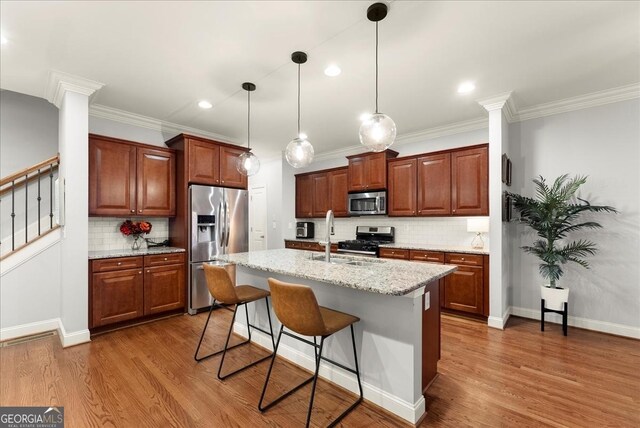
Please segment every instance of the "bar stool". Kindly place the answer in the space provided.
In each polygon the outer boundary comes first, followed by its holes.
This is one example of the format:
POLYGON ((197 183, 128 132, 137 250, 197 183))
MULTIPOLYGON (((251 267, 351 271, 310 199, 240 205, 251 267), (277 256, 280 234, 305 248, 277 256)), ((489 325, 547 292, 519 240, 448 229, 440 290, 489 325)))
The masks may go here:
POLYGON ((193 358, 198 362, 222 353, 222 358, 219 365, 217 376, 222 380, 230 376, 255 365, 271 357, 271 354, 223 376, 221 373, 224 361, 227 351, 236 347, 249 343, 251 340, 251 327, 271 336, 272 345, 275 351, 275 345, 268 301, 269 291, 247 285, 234 286, 228 273, 223 267, 205 264, 203 264, 207 285, 210 293, 214 300, 212 304, 198 344, 193 358), (225 344, 223 349, 201 357, 197 356, 213 311, 216 306, 216 302, 226 305, 235 305, 225 344), (249 323, 247 304, 264 298, 265 300, 270 331, 268 332, 260 328, 249 323), (247 322, 248 334, 248 339, 230 347, 228 346, 234 323, 238 307, 244 305, 247 322))
POLYGON ((360 394, 356 402, 354 403, 329 424, 329 427, 333 427, 362 401, 363 394, 358 365, 353 324, 360 319, 351 315, 319 306, 312 289, 307 286, 282 282, 269 277, 268 281, 271 292, 274 310, 282 325, 280 329, 258 407, 260 411, 265 411, 310 382, 313 381, 307 417, 306 427, 309 427, 312 411, 315 392, 320 365, 320 361, 324 360, 356 375, 360 394), (316 366, 314 375, 265 406, 263 402, 282 334, 286 335, 313 346, 316 366), (355 370, 322 356, 324 342, 326 338, 346 327, 350 327, 355 366, 355 370), (294 334, 284 331, 284 327, 301 335, 314 337, 313 343, 294 334), (320 336, 320 345, 316 344, 316 336, 320 336))

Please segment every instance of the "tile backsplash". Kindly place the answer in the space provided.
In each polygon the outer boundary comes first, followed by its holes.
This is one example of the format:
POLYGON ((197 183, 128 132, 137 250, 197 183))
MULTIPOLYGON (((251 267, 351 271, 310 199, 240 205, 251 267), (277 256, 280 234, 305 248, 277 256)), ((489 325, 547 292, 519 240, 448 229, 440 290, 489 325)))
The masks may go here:
MULTIPOLYGON (((130 236, 124 236, 119 230, 120 225, 129 218, 97 217, 89 217, 89 251, 114 250, 126 249, 130 248, 134 238, 130 236)), ((167 239, 169 234, 168 229, 168 218, 149 218, 145 219, 131 219, 134 221, 146 220, 152 224, 152 231, 148 234, 143 234, 142 237, 160 240, 167 239)), ((146 248, 146 241, 142 244, 142 248, 146 248)))
MULTIPOLYGON (((331 237, 333 241, 355 239, 356 226, 393 226, 395 230, 395 242, 407 244, 412 243, 437 244, 459 246, 470 246, 475 234, 467 231, 467 217, 451 217, 433 218, 429 217, 413 218, 381 217, 372 216, 370 217, 344 218, 335 218, 334 229, 335 235, 331 237)), ((325 219, 321 220, 314 220, 315 226, 315 239, 323 239, 325 231, 325 219)), ((483 236, 485 248, 489 248, 489 238, 487 232, 483 236)))

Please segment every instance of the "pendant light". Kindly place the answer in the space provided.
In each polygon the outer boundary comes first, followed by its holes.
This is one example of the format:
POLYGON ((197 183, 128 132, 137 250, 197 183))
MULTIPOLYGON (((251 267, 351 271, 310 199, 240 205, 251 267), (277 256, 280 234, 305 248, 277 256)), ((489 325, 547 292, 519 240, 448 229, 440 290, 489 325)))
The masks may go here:
POLYGON ((285 152, 285 156, 288 163, 295 168, 299 168, 307 166, 312 162, 314 155, 314 150, 306 135, 300 133, 300 65, 307 61, 307 55, 303 52, 298 51, 291 54, 291 58, 294 63, 298 64, 298 96, 297 100, 298 104, 298 117, 297 128, 298 136, 288 143, 285 152))
POLYGON ((376 24, 375 67, 375 113, 363 121, 359 130, 359 136, 361 144, 371 151, 376 152, 382 152, 392 145, 396 136, 396 126, 393 120, 388 116, 378 111, 378 22, 386 17, 388 9, 386 4, 382 3, 376 3, 367 8, 367 18, 376 24))
MULTIPOLYGON (((248 151, 239 156, 236 163, 236 168, 242 175, 249 176, 255 175, 260 170, 260 161, 254 154, 248 151)), ((250 148, 250 97, 251 91, 255 91, 256 85, 249 82, 242 83, 242 88, 247 91, 248 102, 247 117, 247 146, 249 150, 250 148)))

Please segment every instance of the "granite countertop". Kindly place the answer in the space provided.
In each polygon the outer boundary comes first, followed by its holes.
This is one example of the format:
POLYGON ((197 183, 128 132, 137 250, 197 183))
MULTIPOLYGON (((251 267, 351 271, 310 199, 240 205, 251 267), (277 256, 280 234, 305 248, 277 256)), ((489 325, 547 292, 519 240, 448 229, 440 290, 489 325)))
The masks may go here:
POLYGON ((152 248, 146 248, 137 250, 127 249, 93 251, 89 251, 89 260, 96 259, 101 259, 117 257, 122 257, 139 256, 160 254, 175 253, 185 252, 186 249, 174 247, 154 247, 152 248))
POLYGON ((396 243, 392 244, 383 244, 379 246, 382 248, 388 248, 409 249, 430 251, 449 252, 472 254, 487 255, 489 254, 489 248, 480 249, 476 249, 466 246, 459 246, 440 244, 396 243))
POLYGON ((338 259, 354 261, 369 262, 366 266, 358 266, 343 264, 329 264, 322 261, 322 253, 289 249, 275 249, 217 256, 217 260, 229 262, 242 266, 254 269, 318 281, 359 290, 397 296, 406 295, 456 270, 456 266, 372 258, 352 256, 333 255, 331 259, 338 259), (311 260, 312 255, 321 260, 311 260))

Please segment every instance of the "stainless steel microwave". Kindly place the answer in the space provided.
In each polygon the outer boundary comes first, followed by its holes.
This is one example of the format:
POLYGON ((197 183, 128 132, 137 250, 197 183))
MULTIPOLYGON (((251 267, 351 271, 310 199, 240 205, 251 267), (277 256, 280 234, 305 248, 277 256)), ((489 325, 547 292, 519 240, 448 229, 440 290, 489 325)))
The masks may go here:
POLYGON ((348 195, 348 212, 350 216, 373 215, 383 215, 387 213, 386 204, 386 191, 378 191, 380 192, 375 192, 353 193, 348 195))

